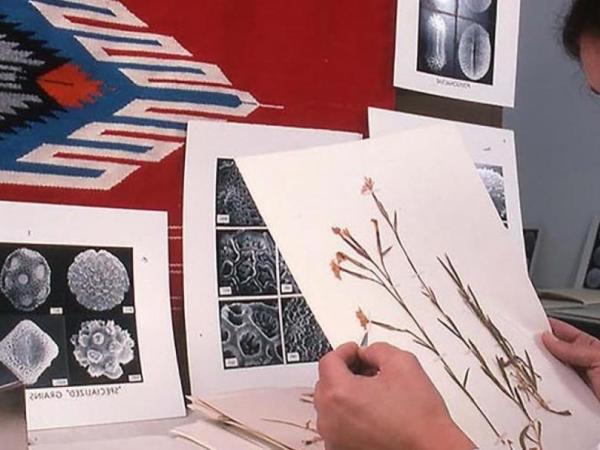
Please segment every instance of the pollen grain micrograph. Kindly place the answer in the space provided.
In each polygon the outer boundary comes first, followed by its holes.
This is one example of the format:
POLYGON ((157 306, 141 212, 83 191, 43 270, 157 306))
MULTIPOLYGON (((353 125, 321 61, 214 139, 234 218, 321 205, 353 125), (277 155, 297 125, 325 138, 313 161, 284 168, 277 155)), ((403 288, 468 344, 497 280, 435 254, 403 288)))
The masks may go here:
POLYGON ((54 360, 59 354, 59 348, 52 338, 36 324, 29 320, 22 320, 13 329, 9 334, 0 341, 0 361, 24 384, 28 386, 36 383, 40 377, 51 365, 54 360))
POLYGON ((216 195, 217 223, 222 225, 241 226, 264 226, 264 222, 234 160, 230 159, 217 159, 216 195))
POLYGON ((69 288, 79 304, 90 310, 97 311, 107 311, 122 303, 130 287, 130 280, 125 266, 118 258, 108 251, 88 249, 78 254, 69 268, 67 275, 69 288))
POLYGON ((17 310, 25 312, 29 312, 34 310, 43 304, 47 299, 51 291, 51 269, 47 261, 42 254, 34 250, 23 247, 15 250, 7 256, 0 272, 0 290, 17 310))
POLYGON ((504 179, 502 167, 498 166, 483 164, 476 164, 477 171, 487 190, 500 217, 503 222, 507 222, 507 211, 504 179))
POLYGON ((497 0, 420 0, 417 63, 417 71, 450 78, 486 84, 493 84, 497 6, 497 0))
POLYGON ((279 313, 276 300, 266 302, 221 302, 220 317, 222 348, 226 368, 243 367, 253 367, 279 364, 283 363, 279 313))
POLYGON ((316 362, 332 349, 320 326, 316 320, 310 308, 303 297, 294 297, 296 298, 283 299, 283 309, 282 313, 283 319, 285 350, 286 357, 288 362, 316 362))
POLYGON ((112 320, 92 320, 81 323, 78 334, 71 336, 70 342, 74 346, 73 355, 81 367, 85 368, 91 377, 96 378, 104 376, 112 380, 118 380, 123 374, 123 366, 133 361, 135 343, 128 330, 122 328, 112 320))
POLYGON ((277 295, 277 269, 276 256, 277 252, 275 244, 268 231, 264 230, 217 230, 217 257, 219 290, 221 295, 240 296, 277 295))
POLYGON ((300 290, 297 283, 294 278, 287 264, 283 258, 283 256, 279 252, 279 276, 281 292, 283 294, 299 294, 300 290))

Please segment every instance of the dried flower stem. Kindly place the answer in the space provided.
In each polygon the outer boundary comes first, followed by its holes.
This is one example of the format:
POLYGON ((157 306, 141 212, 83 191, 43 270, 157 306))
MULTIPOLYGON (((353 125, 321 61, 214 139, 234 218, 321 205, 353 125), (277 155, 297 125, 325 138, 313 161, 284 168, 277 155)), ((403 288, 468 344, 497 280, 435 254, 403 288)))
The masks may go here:
MULTIPOLYGON (((273 448, 280 450, 295 450, 295 449, 276 439, 262 432, 252 428, 233 418, 204 400, 197 398, 188 397, 192 403, 188 407, 189 409, 200 412, 224 426, 235 430, 243 435, 270 445, 273 448)), ((190 436, 181 434, 183 437, 190 438, 190 436)))
POLYGON ((541 376, 535 371, 532 361, 526 349, 524 352, 524 358, 518 355, 511 344, 506 338, 490 317, 486 314, 471 287, 463 283, 450 258, 446 255, 444 260, 438 258, 440 263, 446 271, 455 284, 460 295, 469 308, 487 330, 498 345, 505 357, 497 357, 497 364, 504 373, 508 368, 518 383, 517 388, 526 395, 527 399, 532 398, 545 410, 552 413, 565 416, 570 416, 571 412, 567 410, 558 410, 552 409, 540 393, 538 380, 541 380, 541 376))
MULTIPOLYGON (((495 435, 500 439, 501 435, 488 416, 467 388, 466 380, 468 376, 468 371, 461 381, 424 328, 413 313, 398 290, 386 266, 385 257, 390 250, 383 250, 377 220, 372 221, 375 228, 378 255, 377 260, 369 253, 359 241, 354 238, 348 229, 333 228, 332 230, 362 261, 341 252, 336 253, 336 260, 332 262, 332 269, 337 277, 340 273, 345 273, 356 278, 374 283, 385 290, 399 305, 416 328, 417 332, 406 329, 396 329, 386 326, 394 331, 407 333, 412 337, 414 342, 432 352, 440 361, 449 377, 465 395, 484 419, 495 435), (340 264, 349 264, 353 269, 348 269, 340 264)), ((379 322, 371 322, 375 325, 387 327, 379 322)))
POLYGON ((260 420, 268 422, 284 425, 303 430, 313 432, 314 436, 308 439, 302 441, 305 446, 313 445, 319 442, 323 441, 323 439, 318 433, 315 427, 311 425, 311 421, 310 420, 304 424, 298 424, 294 422, 290 421, 275 419, 268 419, 264 418, 260 420))

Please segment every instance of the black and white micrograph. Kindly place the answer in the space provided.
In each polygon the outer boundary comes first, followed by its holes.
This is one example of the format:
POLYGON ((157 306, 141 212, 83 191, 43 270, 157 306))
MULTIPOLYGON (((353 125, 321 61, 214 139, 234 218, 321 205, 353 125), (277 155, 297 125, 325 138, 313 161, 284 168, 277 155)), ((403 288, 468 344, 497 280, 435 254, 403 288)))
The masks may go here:
POLYGON ((216 188, 216 223, 220 225, 241 226, 264 226, 264 222, 248 189, 240 173, 234 160, 230 159, 217 159, 217 165, 216 188))
POLYGON ((67 329, 70 372, 72 381, 77 384, 104 384, 138 382, 142 382, 141 369, 134 318, 130 316, 115 315, 111 318, 99 318, 95 315, 73 315, 67 319, 67 329))
POLYGON ((104 247, 26 243, 0 243, 0 360, 30 388, 62 387, 102 383, 138 382, 142 380, 141 368, 137 354, 133 268, 133 249, 124 247, 104 247))
POLYGON ((290 298, 282 299, 282 311, 284 335, 286 362, 291 363, 297 363, 316 362, 332 349, 330 344, 313 314, 310 308, 303 297, 294 297, 290 298))
POLYGON ((283 356, 278 301, 275 299, 267 301, 251 302, 220 302, 220 316, 221 338, 224 367, 227 369, 275 365, 283 364, 283 356))
POLYGON ((90 310, 97 311, 107 311, 123 303, 126 294, 129 290, 131 285, 130 279, 125 266, 116 256, 104 249, 97 251, 93 249, 88 249, 76 255, 68 270, 67 276, 69 288, 79 304, 90 310))
POLYGON ((531 272, 537 251, 540 231, 541 230, 532 228, 528 229, 524 229, 523 231, 525 250, 527 265, 528 270, 531 272))
POLYGON ((16 316, 4 316, 0 325, 0 362, 6 366, 21 382, 29 388, 44 388, 65 385, 68 381, 68 371, 66 356, 62 350, 65 340, 63 318, 57 317, 35 315, 28 318, 16 316))
POLYGON ((600 225, 596 231, 595 238, 589 259, 587 262, 583 284, 584 288, 597 290, 600 289, 600 225))
POLYGON ((499 166, 484 164, 476 164, 477 171, 487 190, 502 221, 506 224, 508 219, 506 199, 506 195, 503 168, 499 166))
POLYGON ((51 290, 51 270, 49 264, 42 254, 37 251, 24 247, 20 247, 11 252, 4 260, 0 274, 0 290, 18 311, 28 312, 33 311, 45 302, 50 294, 51 290))
POLYGON ((418 71, 451 78, 491 85, 493 81, 497 6, 497 0, 420 0, 419 13, 419 28, 417 66, 418 71))
POLYGON ((299 294, 300 290, 297 283, 294 278, 290 270, 281 253, 279 253, 279 272, 280 294, 299 294))
POLYGON ((253 296, 276 295, 278 291, 277 280, 277 251, 273 240, 268 231, 264 230, 217 230, 217 271, 219 291, 219 296, 253 296))

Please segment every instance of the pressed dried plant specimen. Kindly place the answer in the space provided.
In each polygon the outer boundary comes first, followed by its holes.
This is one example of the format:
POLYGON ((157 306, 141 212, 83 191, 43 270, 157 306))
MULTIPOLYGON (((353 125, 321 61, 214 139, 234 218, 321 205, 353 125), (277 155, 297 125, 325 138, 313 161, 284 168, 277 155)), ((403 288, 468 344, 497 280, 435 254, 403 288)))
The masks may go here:
MULTIPOLYGON (((220 424, 224 427, 232 430, 236 433, 249 438, 253 441, 268 445, 269 448, 280 450, 297 450, 278 439, 268 434, 254 428, 232 417, 209 402, 197 397, 188 397, 191 403, 187 406, 190 410, 199 412, 209 419, 220 424)), ((322 441, 323 440, 310 420, 305 423, 301 424, 286 420, 261 418, 261 420, 307 431, 311 436, 302 442, 305 447, 309 447, 322 441)), ((196 442, 193 436, 184 434, 176 429, 173 431, 185 438, 196 442)))
POLYGON ((340 237, 351 253, 339 252, 331 263, 331 269, 336 277, 341 278, 342 273, 374 283, 384 288, 408 315, 413 328, 399 328, 367 317, 360 309, 356 316, 365 330, 369 324, 385 329, 410 335, 414 342, 435 354, 442 363, 447 373, 469 399, 484 418, 497 437, 509 447, 513 448, 513 440, 501 436, 497 430, 468 389, 469 368, 460 379, 441 355, 428 333, 416 318, 399 292, 386 263, 386 256, 394 249, 399 250, 408 264, 413 275, 419 282, 422 295, 433 305, 439 316, 437 322, 462 343, 475 358, 483 372, 503 395, 510 399, 523 414, 527 421, 518 438, 522 450, 542 449, 542 424, 529 413, 526 403, 533 399, 540 407, 550 412, 561 415, 570 415, 570 411, 559 411, 552 409, 539 392, 540 376, 535 370, 529 354, 525 351, 523 356, 519 356, 509 341, 484 311, 470 286, 464 284, 449 257, 438 260, 454 283, 461 298, 481 324, 489 333, 501 350, 502 355, 494 355, 489 363, 472 338, 464 335, 459 326, 445 310, 433 290, 426 282, 414 263, 400 236, 397 213, 391 214, 377 196, 371 178, 366 178, 362 190, 362 194, 371 196, 380 214, 382 220, 392 237, 393 244, 384 248, 378 219, 371 219, 374 229, 376 244, 376 250, 372 256, 362 244, 355 239, 348 229, 333 228, 333 232, 340 237))

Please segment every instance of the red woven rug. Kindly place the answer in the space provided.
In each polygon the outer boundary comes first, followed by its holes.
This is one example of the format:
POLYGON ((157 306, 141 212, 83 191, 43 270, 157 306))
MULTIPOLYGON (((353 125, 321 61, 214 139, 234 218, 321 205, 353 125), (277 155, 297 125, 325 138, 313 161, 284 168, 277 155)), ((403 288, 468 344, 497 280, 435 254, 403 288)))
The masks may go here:
POLYGON ((176 0, 168 1, 130 0, 5 0, 0 3, 0 199, 22 201, 165 210, 169 212, 171 292, 180 361, 184 364, 181 231, 181 215, 185 125, 189 119, 215 119, 270 124, 316 127, 366 132, 366 106, 394 107, 394 91, 392 86, 395 2, 391 0, 346 0, 297 0, 291 3, 279 0, 176 0))

